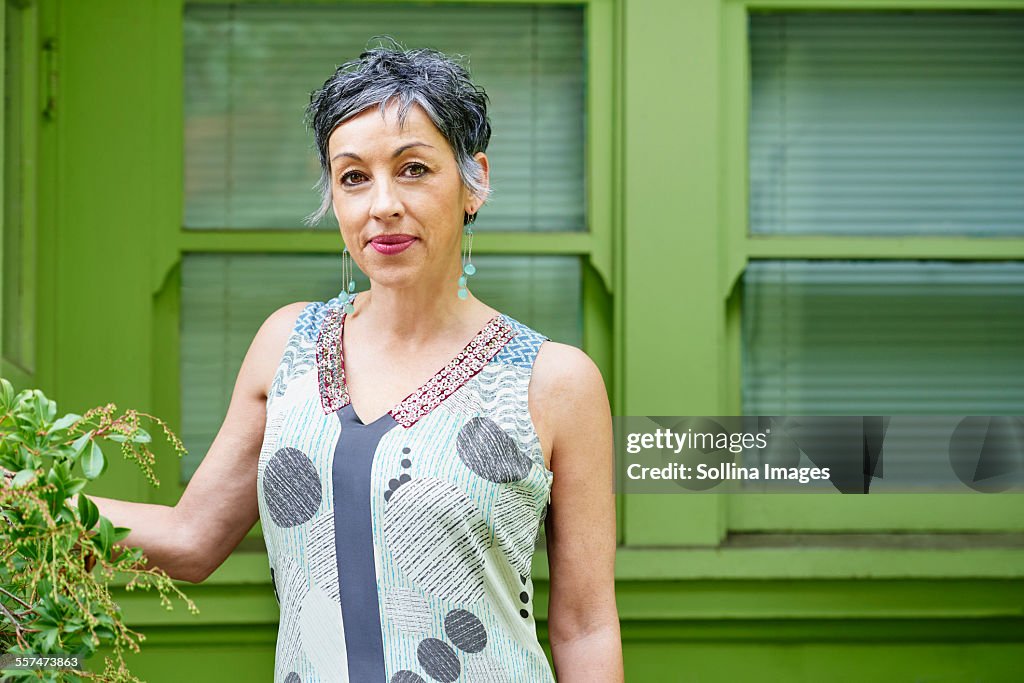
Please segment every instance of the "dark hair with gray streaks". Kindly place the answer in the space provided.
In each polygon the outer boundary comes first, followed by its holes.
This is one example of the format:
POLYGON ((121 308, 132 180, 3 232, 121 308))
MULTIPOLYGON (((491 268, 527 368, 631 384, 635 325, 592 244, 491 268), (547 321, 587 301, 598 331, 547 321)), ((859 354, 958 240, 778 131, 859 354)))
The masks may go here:
MULTIPOLYGON (((340 65, 320 89, 313 92, 306 113, 306 122, 313 132, 322 172, 316 187, 322 194, 321 207, 305 219, 309 225, 319 222, 331 207, 331 175, 327 140, 337 126, 375 105, 384 113, 390 102, 397 100, 399 121, 403 126, 412 104, 419 104, 452 148, 462 181, 470 192, 486 201, 491 192, 483 183, 483 167, 473 156, 478 152, 486 152, 492 130, 487 114, 488 98, 484 90, 473 83, 467 70, 453 57, 429 48, 405 49, 394 38, 384 37, 392 46, 380 46, 364 51, 358 58, 340 65)), ((464 214, 464 224, 471 224, 477 216, 464 214)))

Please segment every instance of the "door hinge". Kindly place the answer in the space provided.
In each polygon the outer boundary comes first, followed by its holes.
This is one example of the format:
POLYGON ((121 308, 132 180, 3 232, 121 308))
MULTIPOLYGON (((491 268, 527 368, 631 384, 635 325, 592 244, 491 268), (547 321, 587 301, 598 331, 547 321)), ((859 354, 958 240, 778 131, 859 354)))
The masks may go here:
POLYGON ((57 43, 56 39, 51 37, 44 40, 42 44, 44 79, 42 116, 46 121, 52 121, 56 118, 58 85, 58 62, 57 43))

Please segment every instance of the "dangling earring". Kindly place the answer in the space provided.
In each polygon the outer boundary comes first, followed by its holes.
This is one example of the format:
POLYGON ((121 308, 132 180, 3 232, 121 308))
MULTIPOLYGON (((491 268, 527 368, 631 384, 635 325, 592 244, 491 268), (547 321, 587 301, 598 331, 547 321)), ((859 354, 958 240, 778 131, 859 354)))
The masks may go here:
POLYGON ((345 291, 347 294, 347 300, 343 307, 346 314, 353 314, 355 305, 351 302, 354 298, 355 288, 355 282, 352 269, 351 256, 346 246, 343 250, 342 255, 342 280, 347 283, 345 291))
POLYGON ((475 275, 476 269, 471 260, 473 232, 471 225, 476 220, 476 213, 469 215, 468 223, 464 226, 464 234, 468 236, 468 246, 464 247, 462 262, 462 273, 458 280, 459 289, 458 294, 459 298, 464 300, 468 298, 468 290, 467 285, 469 276, 475 275))

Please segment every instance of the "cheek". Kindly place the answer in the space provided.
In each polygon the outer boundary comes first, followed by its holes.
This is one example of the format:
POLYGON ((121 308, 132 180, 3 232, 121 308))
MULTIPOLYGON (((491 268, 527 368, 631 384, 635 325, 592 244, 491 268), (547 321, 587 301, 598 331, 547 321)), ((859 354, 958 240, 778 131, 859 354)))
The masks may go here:
POLYGON ((345 196, 342 192, 335 190, 332 194, 332 204, 335 214, 340 221, 344 218, 351 220, 355 214, 359 212, 359 201, 351 196, 345 196))
POLYGON ((338 200, 336 197, 332 197, 332 206, 333 212, 337 220, 339 226, 344 226, 345 224, 344 215, 342 209, 338 200))
POLYGON ((336 193, 332 198, 333 212, 342 235, 346 242, 349 242, 350 233, 358 227, 359 223, 358 217, 353 212, 353 203, 350 198, 345 198, 336 193))

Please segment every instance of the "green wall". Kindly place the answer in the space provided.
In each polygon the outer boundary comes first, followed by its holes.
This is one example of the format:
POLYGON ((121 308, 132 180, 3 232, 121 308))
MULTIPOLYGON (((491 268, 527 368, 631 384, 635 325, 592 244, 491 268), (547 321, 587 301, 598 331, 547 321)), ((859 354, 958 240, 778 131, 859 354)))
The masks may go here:
MULTIPOLYGON (((1015 495, 873 496, 637 496, 620 501, 617 589, 628 681, 846 680, 1018 681, 1024 649, 1024 498, 1015 495)), ((746 13, 749 7, 956 8, 956 2, 743 2, 739 0, 592 0, 588 3, 588 165, 590 234, 549 240, 551 253, 579 253, 591 262, 584 279, 585 345, 607 376, 615 414, 727 415, 739 411, 737 278, 750 257, 1024 259, 1024 240, 749 238, 745 230, 746 13)), ((54 101, 52 119, 39 119, 34 135, 38 192, 35 381, 68 412, 110 401, 163 415, 180 428, 177 343, 181 252, 217 248, 217 235, 182 237, 182 10, 180 0, 35 0, 20 12, 36 44, 53 37, 55 49, 21 66, 54 101)), ((263 552, 248 540, 207 582, 185 588, 203 613, 193 618, 180 606, 166 613, 150 594, 120 594, 128 618, 149 636, 133 666, 148 681, 211 680, 271 681, 277 610, 263 552)), ((172 504, 180 494, 176 462, 168 455, 161 466, 162 488, 153 492, 130 466, 115 462, 97 494, 172 504)), ((536 558, 538 621, 544 636, 547 563, 542 552, 536 558)), ((1024 2, 973 2, 972 7, 1024 8, 1024 2)), ((514 249, 516 236, 490 249, 514 249)), ((291 237, 265 242, 275 249, 291 237)))

